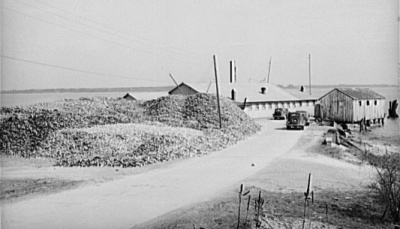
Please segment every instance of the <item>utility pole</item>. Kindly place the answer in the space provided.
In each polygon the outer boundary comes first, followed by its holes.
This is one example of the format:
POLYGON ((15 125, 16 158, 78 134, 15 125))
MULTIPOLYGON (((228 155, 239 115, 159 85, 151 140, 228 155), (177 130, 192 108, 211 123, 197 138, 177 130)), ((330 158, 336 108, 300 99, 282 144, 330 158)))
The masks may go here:
POLYGON ((271 66, 272 57, 271 56, 269 63, 268 76, 267 83, 269 83, 270 76, 270 72, 271 66))
POLYGON ((311 95, 312 94, 311 91, 311 54, 309 54, 309 94, 311 95))
POLYGON ((217 66, 217 62, 215 54, 213 57, 214 61, 214 69, 215 73, 216 87, 217 101, 218 109, 219 119, 220 129, 222 129, 222 124, 221 113, 219 97, 219 87, 218 83, 217 66))

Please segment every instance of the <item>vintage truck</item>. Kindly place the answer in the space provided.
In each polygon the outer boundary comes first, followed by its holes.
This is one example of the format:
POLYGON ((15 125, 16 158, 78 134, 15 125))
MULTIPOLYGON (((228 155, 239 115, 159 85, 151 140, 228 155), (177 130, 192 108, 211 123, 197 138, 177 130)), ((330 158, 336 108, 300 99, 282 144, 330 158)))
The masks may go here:
POLYGON ((273 114, 273 116, 274 120, 279 119, 286 119, 286 117, 289 112, 287 108, 276 108, 273 114))
POLYGON ((306 120, 304 116, 304 115, 299 112, 289 112, 288 114, 286 123, 287 129, 299 129, 304 130, 304 129, 306 125, 306 120))

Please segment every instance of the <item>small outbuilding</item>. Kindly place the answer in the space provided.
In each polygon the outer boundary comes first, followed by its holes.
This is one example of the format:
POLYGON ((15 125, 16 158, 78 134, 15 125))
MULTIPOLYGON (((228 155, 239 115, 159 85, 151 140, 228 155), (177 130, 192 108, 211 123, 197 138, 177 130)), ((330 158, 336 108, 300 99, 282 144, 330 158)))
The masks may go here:
POLYGON ((336 122, 347 123, 353 123, 358 122, 365 118, 365 120, 371 120, 373 121, 383 119, 385 116, 384 109, 385 111, 385 97, 367 88, 336 88, 319 98, 319 101, 321 109, 321 114, 323 117, 336 122))
POLYGON ((123 99, 130 100, 137 100, 131 93, 127 93, 127 94, 123 96, 123 99))

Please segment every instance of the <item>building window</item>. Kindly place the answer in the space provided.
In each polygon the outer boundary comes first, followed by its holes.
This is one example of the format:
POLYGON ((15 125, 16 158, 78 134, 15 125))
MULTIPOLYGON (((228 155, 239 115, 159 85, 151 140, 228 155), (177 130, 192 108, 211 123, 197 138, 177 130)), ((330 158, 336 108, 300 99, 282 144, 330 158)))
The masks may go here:
POLYGON ((378 105, 378 101, 376 99, 374 102, 374 105, 378 105))
POLYGON ((366 102, 367 107, 368 106, 370 105, 370 101, 368 99, 366 102))
POLYGON ((362 106, 362 101, 359 101, 359 106, 362 106))
POLYGON ((302 107, 302 101, 300 101, 299 106, 300 107, 302 107))

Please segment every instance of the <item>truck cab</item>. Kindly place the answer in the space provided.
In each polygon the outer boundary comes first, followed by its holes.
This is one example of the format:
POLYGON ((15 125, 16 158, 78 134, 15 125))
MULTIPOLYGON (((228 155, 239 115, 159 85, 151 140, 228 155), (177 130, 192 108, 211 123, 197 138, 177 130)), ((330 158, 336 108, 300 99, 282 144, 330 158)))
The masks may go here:
POLYGON ((286 123, 287 129, 299 129, 304 130, 304 129, 306 125, 306 121, 304 115, 303 115, 299 112, 289 112, 288 114, 286 123))
POLYGON ((288 109, 286 108, 276 108, 273 114, 273 116, 274 120, 281 119, 286 119, 288 113, 288 109))

